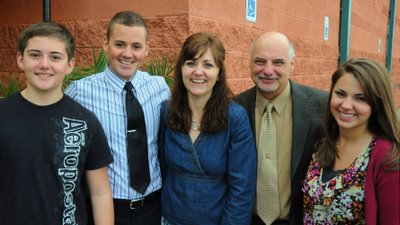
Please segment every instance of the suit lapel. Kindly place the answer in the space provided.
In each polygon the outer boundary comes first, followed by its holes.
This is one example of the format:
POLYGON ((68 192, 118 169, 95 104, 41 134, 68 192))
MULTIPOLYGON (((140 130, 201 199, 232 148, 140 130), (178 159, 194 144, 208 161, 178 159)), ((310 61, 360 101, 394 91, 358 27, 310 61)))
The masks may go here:
POLYGON ((253 136, 255 137, 255 108, 256 94, 257 88, 255 87, 252 88, 243 93, 243 95, 238 99, 240 104, 242 104, 247 112, 250 122, 251 127, 253 132, 253 136))
POLYGON ((291 167, 291 175, 293 179, 293 175, 294 176, 304 151, 304 147, 310 124, 310 116, 308 112, 308 105, 307 100, 308 96, 304 94, 299 86, 293 82, 291 82, 292 92, 291 90, 293 109, 292 115, 293 119, 292 142, 291 167))

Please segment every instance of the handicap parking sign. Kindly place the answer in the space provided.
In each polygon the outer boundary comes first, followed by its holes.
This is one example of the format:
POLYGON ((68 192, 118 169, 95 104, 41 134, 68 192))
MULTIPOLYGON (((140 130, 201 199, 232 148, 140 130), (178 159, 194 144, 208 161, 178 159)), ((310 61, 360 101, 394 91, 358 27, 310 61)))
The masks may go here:
POLYGON ((247 20, 252 22, 256 22, 256 0, 246 0, 246 18, 247 20))

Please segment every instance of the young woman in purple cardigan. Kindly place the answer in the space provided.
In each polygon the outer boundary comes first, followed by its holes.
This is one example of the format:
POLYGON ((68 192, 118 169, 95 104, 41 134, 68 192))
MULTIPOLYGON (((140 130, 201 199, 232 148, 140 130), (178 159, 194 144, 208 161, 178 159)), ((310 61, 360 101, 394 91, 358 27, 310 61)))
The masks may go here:
POLYGON ((358 58, 352 59, 341 65, 332 77, 328 108, 325 119, 324 136, 317 145, 317 150, 309 167, 303 187, 304 197, 304 224, 356 224, 379 225, 400 225, 400 209, 399 186, 400 182, 399 159, 400 132, 399 123, 394 104, 393 87, 386 69, 380 64, 370 59, 358 58))

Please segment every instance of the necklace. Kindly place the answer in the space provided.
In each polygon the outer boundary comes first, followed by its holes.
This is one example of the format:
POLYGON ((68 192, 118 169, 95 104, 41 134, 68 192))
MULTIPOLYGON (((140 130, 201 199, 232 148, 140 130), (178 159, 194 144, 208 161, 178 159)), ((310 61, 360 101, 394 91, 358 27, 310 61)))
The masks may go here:
POLYGON ((191 125, 191 129, 196 130, 194 131, 199 131, 200 129, 200 123, 198 122, 192 121, 191 125))

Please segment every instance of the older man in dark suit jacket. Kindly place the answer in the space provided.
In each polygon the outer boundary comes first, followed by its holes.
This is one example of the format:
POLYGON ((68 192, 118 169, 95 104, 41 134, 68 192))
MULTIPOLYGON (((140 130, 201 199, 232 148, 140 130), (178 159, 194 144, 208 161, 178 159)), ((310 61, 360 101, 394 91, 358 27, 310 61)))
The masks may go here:
POLYGON ((328 94, 320 90, 298 84, 288 78, 294 69, 294 50, 292 42, 283 34, 276 32, 267 32, 258 37, 251 46, 251 76, 256 86, 236 96, 235 100, 245 107, 250 118, 254 136, 257 142, 258 157, 257 195, 252 225, 271 224, 302 224, 303 208, 303 195, 301 189, 303 180, 313 152, 315 142, 319 139, 323 123, 323 119, 327 106, 328 94), (263 116, 268 104, 273 104, 272 118, 276 128, 276 157, 270 157, 269 154, 260 153, 260 141, 264 136, 260 135, 263 116), (274 172, 277 180, 263 178, 265 167, 259 165, 277 165, 274 172), (276 195, 275 203, 271 205, 265 201, 270 201, 276 195), (272 186, 277 186, 272 190, 265 190, 272 186), (271 160, 276 160, 271 164, 271 160))

